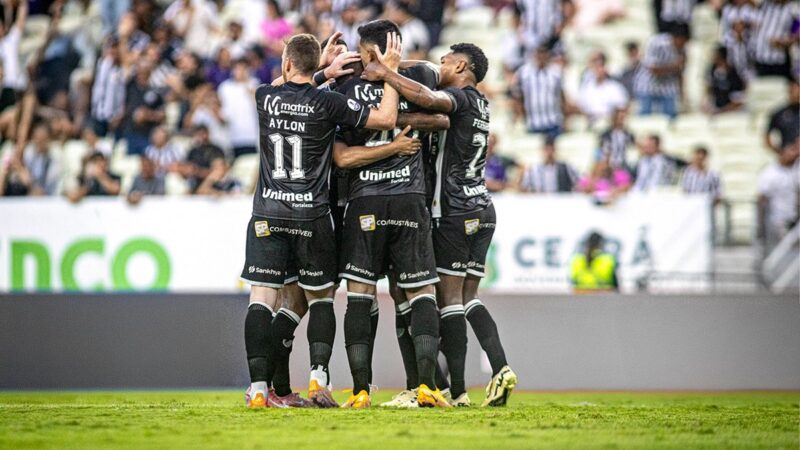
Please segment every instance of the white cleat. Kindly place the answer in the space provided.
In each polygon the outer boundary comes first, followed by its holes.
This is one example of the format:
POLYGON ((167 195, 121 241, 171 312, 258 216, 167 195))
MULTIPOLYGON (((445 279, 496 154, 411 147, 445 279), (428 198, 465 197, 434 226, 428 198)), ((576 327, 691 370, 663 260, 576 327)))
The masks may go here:
POLYGON ((468 395, 469 394, 465 392, 455 399, 451 399, 449 400, 450 404, 454 407, 467 407, 471 406, 471 401, 468 395))
POLYGON ((397 394, 389 401, 385 402, 380 405, 381 407, 402 408, 418 408, 419 406, 417 402, 417 388, 412 390, 405 390, 397 394))
POLYGON ((503 406, 507 404, 507 400, 518 381, 516 374, 511 369, 509 366, 504 366, 492 379, 486 388, 486 397, 481 406, 503 406))

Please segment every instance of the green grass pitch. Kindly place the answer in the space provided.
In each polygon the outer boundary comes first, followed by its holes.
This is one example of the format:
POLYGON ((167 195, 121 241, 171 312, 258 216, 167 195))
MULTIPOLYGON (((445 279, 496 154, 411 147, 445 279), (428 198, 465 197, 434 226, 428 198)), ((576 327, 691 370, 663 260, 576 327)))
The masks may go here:
MULTIPOLYGON (((246 410, 240 391, 106 391, 100 392, 0 392, 0 449, 50 448, 69 449, 134 448, 186 448, 341 449, 376 448, 383 450, 425 448, 435 449, 610 448, 742 448, 774 448, 799 449, 800 393, 514 393, 507 408, 482 409, 477 407, 454 410, 274 410, 246 410)), ((376 401, 388 400, 392 392, 378 391, 376 401)), ((473 401, 480 398, 480 391, 470 392, 473 401)))

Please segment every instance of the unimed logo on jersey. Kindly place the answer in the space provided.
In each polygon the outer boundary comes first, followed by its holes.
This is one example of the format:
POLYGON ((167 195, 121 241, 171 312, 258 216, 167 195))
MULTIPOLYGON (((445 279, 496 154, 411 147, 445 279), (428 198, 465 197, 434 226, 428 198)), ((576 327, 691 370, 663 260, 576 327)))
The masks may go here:
POLYGON ((376 224, 375 215, 363 215, 359 217, 361 229, 364 231, 374 231, 376 228, 376 224))
POLYGON ((263 108, 271 115, 277 115, 284 114, 298 116, 307 116, 315 112, 315 107, 310 105, 304 104, 286 103, 282 102, 280 96, 267 95, 265 98, 263 108))

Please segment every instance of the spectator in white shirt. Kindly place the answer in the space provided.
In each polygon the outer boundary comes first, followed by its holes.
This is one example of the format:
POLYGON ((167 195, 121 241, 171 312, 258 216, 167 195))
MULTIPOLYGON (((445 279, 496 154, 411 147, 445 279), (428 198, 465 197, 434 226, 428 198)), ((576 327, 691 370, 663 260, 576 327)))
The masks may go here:
POLYGON ((213 49, 209 42, 210 38, 219 31, 216 9, 211 2, 203 0, 178 0, 171 4, 164 13, 164 19, 172 25, 177 36, 182 38, 187 49, 205 58, 209 57, 213 49))
POLYGON ((626 108, 629 100, 628 95, 623 85, 618 81, 610 77, 606 65, 606 56, 602 52, 598 52, 591 57, 588 70, 580 87, 578 105, 582 113, 588 117, 591 122, 610 117, 615 110, 626 108))
POLYGON ((656 135, 649 135, 640 146, 640 158, 637 164, 635 176, 634 191, 645 192, 664 186, 672 185, 675 169, 673 162, 662 153, 660 147, 660 138, 656 135))
POLYGON ((417 60, 423 60, 427 59, 427 55, 430 48, 430 41, 429 32, 424 22, 411 13, 411 4, 406 0, 397 0, 387 4, 386 13, 387 18, 397 24, 401 32, 403 43, 403 55, 404 59, 417 60))
POLYGON ((547 138, 543 150, 543 159, 541 163, 527 167, 519 176, 516 184, 519 191, 538 193, 565 193, 572 192, 578 180, 578 173, 573 167, 566 163, 557 159, 555 143, 555 138, 547 138))
POLYGON ((797 172, 793 166, 797 160, 800 152, 800 138, 794 142, 784 147, 780 154, 777 162, 768 166, 761 172, 758 182, 759 228, 759 237, 765 240, 767 251, 775 246, 798 221, 798 191, 800 191, 800 181, 797 176, 797 172))
POLYGON ((233 77, 220 85, 218 92, 222 107, 222 115, 227 122, 231 145, 233 149, 234 157, 250 153, 256 153, 257 149, 258 125, 258 119, 255 104, 254 96, 257 85, 256 80, 250 76, 248 63, 244 60, 239 60, 234 63, 233 70, 233 77))
POLYGON ((711 170, 707 167, 707 161, 709 152, 706 148, 701 146, 694 150, 691 164, 685 170, 683 174, 682 187, 683 191, 688 194, 694 194, 705 193, 711 195, 715 203, 719 202, 722 198, 722 188, 719 174, 715 171, 711 170))
POLYGON ((16 19, 12 27, 6 28, 4 21, 0 21, 0 54, 4 71, 3 86, 12 88, 17 91, 23 91, 27 85, 25 72, 20 60, 19 48, 23 30, 27 19, 28 9, 28 1, 20 1, 16 14, 16 19))

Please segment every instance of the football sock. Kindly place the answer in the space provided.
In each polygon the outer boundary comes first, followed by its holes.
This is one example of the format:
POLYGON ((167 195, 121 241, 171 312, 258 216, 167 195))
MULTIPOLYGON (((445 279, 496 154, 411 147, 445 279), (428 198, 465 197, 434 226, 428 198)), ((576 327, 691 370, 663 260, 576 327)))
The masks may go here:
POLYGON ((363 390, 369 392, 369 385, 370 369, 369 364, 370 344, 370 310, 374 296, 367 294, 360 294, 348 293, 348 300, 344 323, 345 342, 347 354, 353 380, 353 393, 356 394, 363 390))
POLYGON ((371 327, 370 334, 369 361, 370 372, 369 373, 369 383, 372 384, 373 377, 372 364, 374 349, 375 341, 377 333, 378 324, 379 318, 379 308, 377 298, 374 298, 371 306, 370 313, 370 323, 371 327))
POLYGON ((245 320, 245 345, 250 375, 251 383, 264 382, 268 385, 269 379, 268 369, 269 340, 272 316, 272 311, 268 305, 261 303, 251 303, 248 308, 247 314, 245 320))
POLYGON ((411 337, 410 330, 411 306, 407 301, 399 305, 396 305, 396 333, 402 359, 406 376, 406 389, 411 390, 419 386, 418 378, 417 367, 413 338, 411 337))
POLYGON ((446 372, 442 366, 441 362, 437 359, 435 377, 436 387, 441 390, 446 390, 450 389, 450 382, 448 381, 446 372))
POLYGON ((436 302, 434 294, 421 294, 410 300, 412 310, 411 315, 411 328, 417 364, 418 382, 432 388, 436 387, 435 376, 439 346, 439 320, 436 308, 436 302))
POLYGON ((321 387, 325 387, 331 384, 328 367, 331 357, 336 330, 336 319, 335 317, 332 298, 325 298, 323 299, 316 299, 309 302, 309 321, 307 331, 307 337, 309 342, 311 373, 311 379, 315 379, 321 387))
POLYGON ((497 327, 489 312, 479 299, 473 299, 465 305, 466 317, 470 324, 482 348, 487 354, 492 370, 494 377, 507 363, 506 356, 499 337, 497 327))
POLYGON ((450 390, 453 398, 456 398, 465 392, 465 382, 464 378, 466 353, 467 347, 466 323, 463 305, 452 305, 441 308, 440 312, 441 320, 441 327, 440 331, 442 352, 445 356, 450 375, 450 390))
POLYGON ((272 331, 274 352, 275 372, 273 379, 273 385, 276 395, 283 396, 291 394, 289 362, 295 330, 299 324, 300 318, 297 314, 290 310, 282 307, 275 316, 272 322, 272 331))

